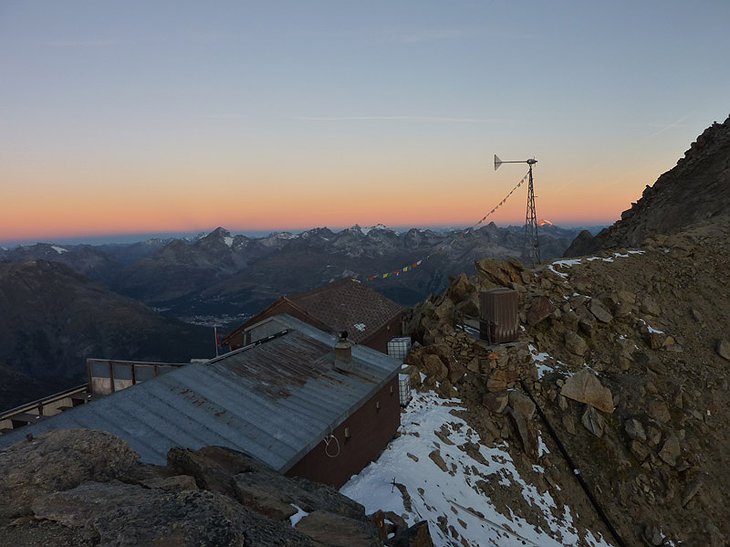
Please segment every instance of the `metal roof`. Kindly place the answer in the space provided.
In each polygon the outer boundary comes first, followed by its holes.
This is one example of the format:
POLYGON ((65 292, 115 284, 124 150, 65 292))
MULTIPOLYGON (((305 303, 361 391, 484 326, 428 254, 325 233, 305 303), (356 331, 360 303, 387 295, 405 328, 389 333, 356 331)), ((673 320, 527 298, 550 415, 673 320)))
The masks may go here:
POLYGON ((281 315, 269 319, 288 331, 264 342, 228 353, 206 363, 189 365, 108 396, 0 436, 0 450, 24 438, 29 433, 37 435, 50 430, 72 428, 98 429, 112 433, 127 441, 140 455, 142 462, 164 465, 168 450, 175 446, 195 449, 210 445, 226 446, 244 452, 282 472, 287 471, 392 378, 396 375, 401 363, 368 347, 355 345, 352 354, 353 370, 348 372, 335 369, 333 348, 336 338, 289 316, 281 315))

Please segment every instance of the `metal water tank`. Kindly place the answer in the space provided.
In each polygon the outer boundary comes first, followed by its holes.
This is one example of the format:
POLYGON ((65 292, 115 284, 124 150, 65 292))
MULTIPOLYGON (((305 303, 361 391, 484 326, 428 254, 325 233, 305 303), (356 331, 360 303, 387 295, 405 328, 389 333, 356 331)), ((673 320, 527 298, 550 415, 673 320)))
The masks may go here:
POLYGON ((516 290, 505 288, 497 288, 480 292, 480 338, 491 344, 499 344, 518 340, 519 330, 518 295, 516 290))

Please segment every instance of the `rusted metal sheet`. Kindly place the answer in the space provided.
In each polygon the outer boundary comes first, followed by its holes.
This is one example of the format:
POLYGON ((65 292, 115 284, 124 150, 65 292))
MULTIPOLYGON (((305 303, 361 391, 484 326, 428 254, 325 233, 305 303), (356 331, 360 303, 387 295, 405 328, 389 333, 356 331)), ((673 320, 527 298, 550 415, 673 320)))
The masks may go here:
POLYGON ((491 344, 500 344, 517 340, 519 333, 518 294, 515 290, 504 288, 498 288, 480 292, 480 338, 491 344))
POLYGON ((336 338, 289 316, 278 316, 268 320, 277 322, 286 333, 270 340, 223 355, 206 363, 189 364, 133 386, 0 437, 0 449, 22 439, 27 431, 36 435, 52 429, 89 428, 110 432, 127 441, 145 463, 164 464, 168 450, 174 446, 195 449, 211 445, 225 446, 242 451, 282 472, 288 470, 397 375, 401 363, 365 346, 353 346, 353 371, 346 373, 334 369, 334 347, 336 338))

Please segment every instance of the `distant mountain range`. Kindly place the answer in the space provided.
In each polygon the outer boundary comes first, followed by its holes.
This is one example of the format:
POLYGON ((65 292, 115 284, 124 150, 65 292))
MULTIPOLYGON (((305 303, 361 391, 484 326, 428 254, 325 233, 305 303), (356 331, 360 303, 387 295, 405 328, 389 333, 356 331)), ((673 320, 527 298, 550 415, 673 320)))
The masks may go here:
MULTIPOLYGON (((344 276, 352 276, 364 279, 422 260, 421 266, 400 276, 373 281, 373 286, 400 304, 413 305, 429 295, 445 289, 450 275, 472 270, 474 260, 486 257, 523 257, 523 232, 521 227, 498 227, 492 223, 475 230, 455 230, 439 231, 415 228, 398 232, 382 225, 366 228, 355 226, 339 231, 317 228, 297 234, 282 232, 256 238, 232 234, 222 227, 196 238, 155 239, 131 244, 96 245, 57 245, 42 243, 0 251, 0 261, 43 260, 62 263, 119 294, 139 300, 156 309, 190 322, 217 324, 240 321, 245 315, 255 313, 280 295, 306 290, 344 276)), ((544 259, 560 256, 578 233, 579 229, 565 229, 547 223, 540 227, 541 249, 544 259)))
MULTIPOLYGON (((125 359, 179 361, 212 356, 214 351, 212 325, 220 325, 222 332, 236 326, 280 296, 308 290, 348 275, 364 280, 422 260, 420 266, 398 276, 370 281, 373 287, 397 302, 410 307, 446 287, 451 275, 473 271, 474 261, 485 257, 522 257, 523 229, 516 227, 503 228, 491 223, 477 230, 447 230, 412 229, 400 233, 381 225, 368 228, 356 226, 339 231, 319 227, 299 234, 281 232, 258 238, 235 235, 222 228, 194 238, 154 239, 130 244, 66 245, 43 243, 0 250, 0 358, 1 408, 82 382, 86 357, 125 359)), ((578 232, 546 224, 539 228, 543 258, 560 257, 578 232)))

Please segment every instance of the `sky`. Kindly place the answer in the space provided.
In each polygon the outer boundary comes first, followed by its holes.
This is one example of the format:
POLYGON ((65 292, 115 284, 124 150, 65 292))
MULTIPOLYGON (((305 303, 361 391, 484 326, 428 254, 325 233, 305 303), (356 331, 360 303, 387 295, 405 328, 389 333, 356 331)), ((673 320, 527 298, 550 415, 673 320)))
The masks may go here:
MULTIPOLYGON (((492 209, 527 172, 527 165, 505 165, 494 172, 493 154, 507 161, 534 158, 538 216, 566 226, 612 223, 662 173, 670 169, 705 127, 730 115, 730 3, 726 1, 447 1, 265 1, 257 2, 1 0, 0 15, 0 242, 44 240, 140 233, 199 232, 223 225, 234 232, 382 224, 393 226, 471 225, 492 209)), ((526 192, 522 187, 489 220, 504 224, 524 223, 526 192)))

